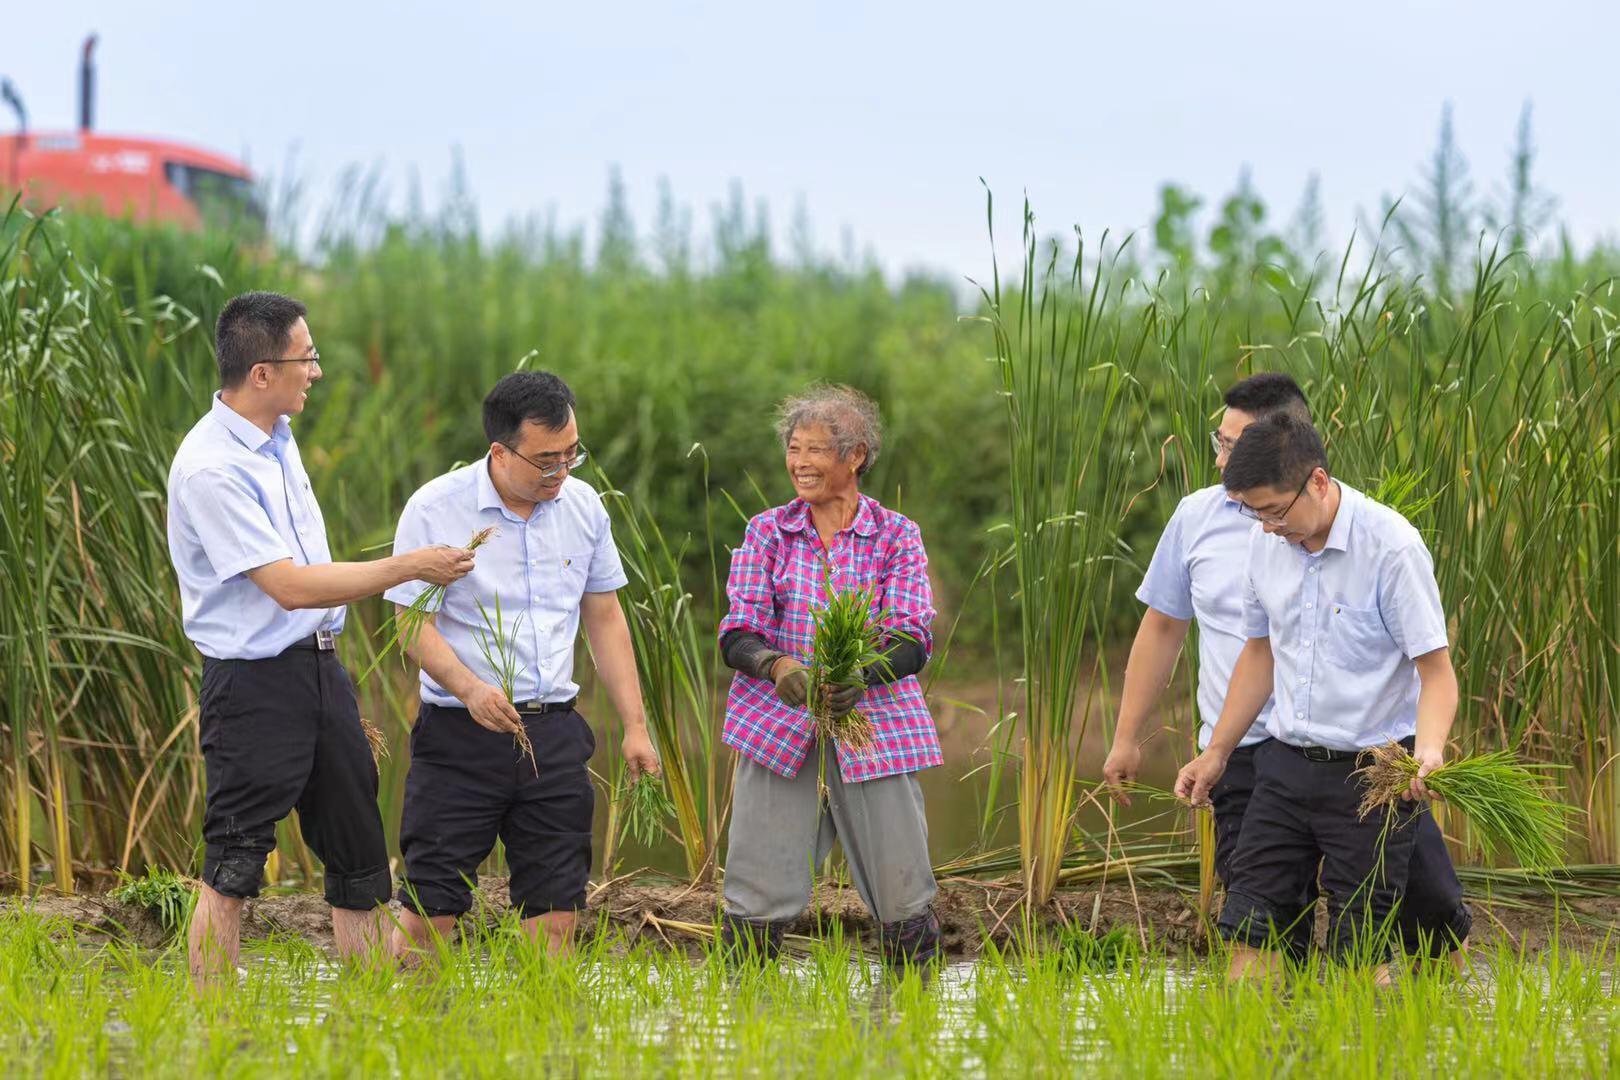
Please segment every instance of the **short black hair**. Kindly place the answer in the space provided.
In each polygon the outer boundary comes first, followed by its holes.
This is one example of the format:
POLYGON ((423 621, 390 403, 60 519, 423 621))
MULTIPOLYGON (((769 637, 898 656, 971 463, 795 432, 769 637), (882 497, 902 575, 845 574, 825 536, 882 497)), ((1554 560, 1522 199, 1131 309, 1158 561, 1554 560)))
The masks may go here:
POLYGON ((293 325, 308 314, 306 306, 296 299, 272 292, 254 291, 236 296, 225 305, 216 323, 215 346, 221 389, 232 389, 240 385, 255 364, 280 357, 289 344, 293 325))
POLYGON ((1320 437, 1312 424, 1300 420, 1285 411, 1257 421, 1246 428, 1231 451, 1223 475, 1223 484, 1228 492, 1241 493, 1261 487, 1270 487, 1280 491, 1302 487, 1307 477, 1317 468, 1329 471, 1328 460, 1320 437))
POLYGON ((515 441, 524 421, 534 421, 553 431, 565 428, 576 399, 564 381, 555 374, 539 371, 520 371, 502 377, 485 398, 483 404, 483 421, 486 435, 491 443, 509 444, 515 441))
POLYGON ((1231 386, 1224 395, 1225 406, 1250 414, 1256 419, 1264 419, 1282 412, 1308 424, 1312 419, 1308 402, 1302 390, 1292 377, 1282 372, 1263 372, 1245 379, 1231 386))

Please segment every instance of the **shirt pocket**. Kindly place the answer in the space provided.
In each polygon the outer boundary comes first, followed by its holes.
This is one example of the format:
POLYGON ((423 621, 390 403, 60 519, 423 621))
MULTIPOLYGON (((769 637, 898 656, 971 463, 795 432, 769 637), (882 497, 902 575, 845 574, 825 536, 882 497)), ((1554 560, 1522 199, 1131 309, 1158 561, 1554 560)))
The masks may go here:
POLYGON ((558 598, 558 609, 573 607, 583 595, 586 589, 593 553, 589 550, 576 553, 566 553, 556 557, 555 562, 561 594, 558 598))
POLYGON ((1330 658, 1337 666, 1349 670, 1360 670, 1380 664, 1394 645, 1377 608, 1360 608, 1335 602, 1328 605, 1327 618, 1327 647, 1330 658))

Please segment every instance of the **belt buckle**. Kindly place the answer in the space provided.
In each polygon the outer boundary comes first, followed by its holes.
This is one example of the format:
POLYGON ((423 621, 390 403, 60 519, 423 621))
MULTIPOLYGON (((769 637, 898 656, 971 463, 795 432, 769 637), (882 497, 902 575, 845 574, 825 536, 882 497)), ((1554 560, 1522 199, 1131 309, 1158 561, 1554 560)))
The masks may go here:
POLYGON ((317 630, 314 634, 316 648, 320 651, 335 651, 335 636, 331 630, 317 630))
POLYGON ((525 702, 517 703, 514 707, 521 713, 530 712, 539 713, 544 712, 546 703, 539 700, 530 700, 525 702))
POLYGON ((1329 763, 1332 759, 1332 753, 1328 749, 1318 746, 1308 746, 1301 749, 1307 760, 1320 763, 1329 763))

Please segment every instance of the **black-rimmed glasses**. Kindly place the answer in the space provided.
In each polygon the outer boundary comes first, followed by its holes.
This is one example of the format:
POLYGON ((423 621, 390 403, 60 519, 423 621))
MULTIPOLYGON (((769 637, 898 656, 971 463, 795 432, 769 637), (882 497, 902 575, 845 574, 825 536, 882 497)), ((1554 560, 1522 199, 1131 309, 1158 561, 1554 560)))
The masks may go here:
POLYGON ((1264 524, 1278 526, 1286 523, 1286 517, 1303 493, 1310 481, 1312 474, 1308 474, 1293 498, 1285 509, 1278 515, 1262 515, 1244 502, 1239 501, 1239 510, 1245 516, 1264 524))

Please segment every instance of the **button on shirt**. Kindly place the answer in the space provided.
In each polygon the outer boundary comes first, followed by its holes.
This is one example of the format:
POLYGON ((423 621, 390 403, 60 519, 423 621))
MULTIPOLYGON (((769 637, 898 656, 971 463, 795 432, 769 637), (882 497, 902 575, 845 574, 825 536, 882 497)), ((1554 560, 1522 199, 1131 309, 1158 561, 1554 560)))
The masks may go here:
MULTIPOLYGON (((799 499, 761 513, 749 522, 742 546, 733 552, 726 588, 730 608, 719 628, 720 637, 737 628, 757 633, 778 650, 808 663, 813 648, 814 612, 825 606, 827 580, 838 590, 871 588, 877 591, 873 614, 882 616, 884 626, 907 634, 931 655, 934 610, 922 538, 917 524, 863 494, 852 523, 835 536, 830 552, 823 547, 806 503, 799 499)), ((943 753, 918 678, 909 676, 891 683, 868 686, 858 706, 875 729, 871 751, 854 755, 839 743, 837 753, 841 779, 853 783, 940 765, 943 753)), ((813 720, 807 708, 786 706, 776 696, 773 683, 738 672, 732 677, 721 741, 771 771, 792 779, 807 759, 814 736, 813 720)))
MULTIPOLYGON (((1219 484, 1195 492, 1182 499, 1162 534, 1136 597, 1139 601, 1173 619, 1197 621, 1199 658, 1197 702, 1201 720, 1197 741, 1200 750, 1207 746, 1224 705, 1235 664, 1246 642, 1243 625, 1245 574, 1250 534, 1259 528, 1219 484)), ((1239 745, 1252 745, 1269 737, 1272 705, 1269 701, 1239 745)))
POLYGON ((1249 637, 1269 637, 1275 663, 1273 735, 1293 745, 1317 745, 1339 750, 1359 750, 1414 735, 1420 682, 1413 659, 1448 646, 1446 621, 1428 550, 1416 529, 1400 515, 1339 481, 1342 499, 1324 548, 1317 554, 1256 528, 1250 540, 1243 628, 1249 637))
POLYGON ((301 566, 331 562, 323 519, 285 416, 278 418, 270 435, 225 404, 216 392, 210 410, 182 440, 168 476, 168 543, 180 586, 184 631, 203 655, 218 659, 259 659, 275 656, 318 630, 342 631, 345 608, 287 611, 246 576, 246 571, 287 559, 301 566))
MULTIPOLYGON (((397 525, 394 550, 402 552, 429 545, 465 546, 475 532, 493 525, 496 533, 477 551, 474 571, 446 588, 435 625, 462 663, 483 680, 498 687, 502 681, 485 658, 478 639, 494 644, 486 617, 494 623, 498 598, 502 636, 512 645, 517 667, 513 701, 567 702, 580 691, 571 678, 583 594, 615 591, 629 582, 611 535, 609 518, 598 493, 586 482, 569 475, 555 498, 538 504, 526 520, 506 508, 489 477, 487 457, 430 481, 410 498, 397 525)), ((420 677, 422 701, 446 707, 463 705, 423 671, 420 677)), ((413 580, 387 591, 386 600, 409 607, 430 585, 413 580)))

